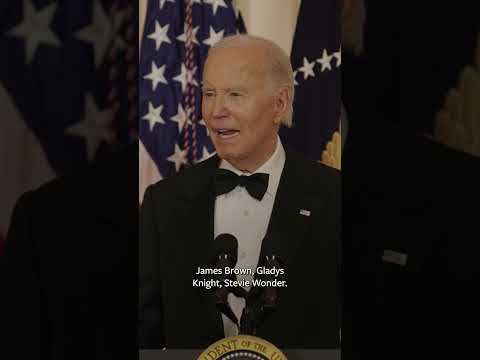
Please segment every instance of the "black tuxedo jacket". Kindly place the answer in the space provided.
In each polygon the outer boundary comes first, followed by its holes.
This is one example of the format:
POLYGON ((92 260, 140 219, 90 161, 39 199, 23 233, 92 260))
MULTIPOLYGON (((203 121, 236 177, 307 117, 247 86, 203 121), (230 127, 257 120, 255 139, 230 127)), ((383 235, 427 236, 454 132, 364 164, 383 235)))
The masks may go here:
POLYGON ((473 346, 476 352, 478 333, 476 325, 480 319, 478 286, 480 279, 478 260, 480 249, 478 238, 478 207, 480 201, 478 168, 480 164, 479 159, 403 131, 398 127, 382 124, 375 128, 361 124, 357 129, 352 122, 342 162, 343 233, 342 308, 342 359, 369 359, 378 353, 391 352, 400 357, 436 358, 443 357, 461 358, 473 346), (383 255, 386 250, 404 256, 404 262, 383 255))
POLYGON ((15 207, 7 238, 5 253, 0 259, 0 359, 58 360, 87 359, 133 359, 137 358, 138 272, 138 143, 133 145, 109 159, 43 186, 22 196, 15 207))
MULTIPOLYGON (((192 287, 192 279, 197 267, 205 267, 213 256, 214 175, 219 163, 219 157, 213 157, 177 175, 149 187, 146 191, 140 212, 140 346, 146 348, 203 348, 224 337, 224 331, 221 315, 216 308, 212 293, 204 289, 192 287)), ((267 240, 262 243, 261 252, 265 255, 273 252, 281 256, 287 264, 286 271, 288 287, 280 289, 280 299, 277 312, 258 329, 257 335, 283 348, 334 348, 339 346, 340 310, 339 260, 340 248, 340 205, 339 172, 320 164, 311 162, 292 152, 287 152, 285 165, 278 188, 268 228, 267 240), (310 210, 310 216, 300 215, 300 209, 310 210)))

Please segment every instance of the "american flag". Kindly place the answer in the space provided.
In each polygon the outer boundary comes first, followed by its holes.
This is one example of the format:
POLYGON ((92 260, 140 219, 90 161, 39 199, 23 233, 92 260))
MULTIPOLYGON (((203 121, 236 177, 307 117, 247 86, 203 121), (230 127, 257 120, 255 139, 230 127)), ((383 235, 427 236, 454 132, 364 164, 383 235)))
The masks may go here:
POLYGON ((139 201, 142 201, 144 190, 149 184, 172 175, 179 171, 182 167, 192 165, 211 155, 214 151, 206 126, 201 117, 201 94, 202 70, 209 48, 225 36, 245 31, 241 19, 231 0, 151 0, 148 5, 141 48, 139 78, 139 145, 140 167, 139 172, 140 182, 139 201))
POLYGON ((138 64, 137 29, 138 9, 124 0, 21 0, 8 0, 0 3, 0 45, 2 52, 0 59, 0 112, 1 116, 0 135, 0 169, 2 183, 0 187, 0 238, 6 233, 12 208, 19 195, 25 191, 35 188, 48 180, 81 167, 123 146, 136 137, 136 84, 138 64))
POLYGON ((294 72, 295 86, 293 128, 282 128, 280 134, 283 142, 291 146, 313 160, 322 160, 329 165, 339 169, 340 163, 341 144, 340 131, 340 75, 341 59, 339 2, 335 0, 324 0, 320 1, 302 1, 299 12, 292 49, 291 60, 294 72))

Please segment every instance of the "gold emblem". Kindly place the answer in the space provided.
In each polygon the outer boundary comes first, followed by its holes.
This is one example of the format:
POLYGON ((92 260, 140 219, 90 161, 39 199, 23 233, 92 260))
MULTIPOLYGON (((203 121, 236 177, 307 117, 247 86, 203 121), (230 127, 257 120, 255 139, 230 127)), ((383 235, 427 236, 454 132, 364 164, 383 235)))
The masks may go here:
POLYGON ((336 131, 333 135, 331 140, 327 143, 326 148, 322 153, 320 162, 326 165, 334 168, 341 171, 341 151, 342 153, 341 144, 341 137, 340 132, 336 131))
POLYGON ((277 347, 263 339, 254 336, 246 335, 238 335, 222 339, 209 346, 198 358, 198 360, 288 360, 286 357, 277 347))
POLYGON ((479 33, 477 44, 475 64, 466 66, 460 74, 458 87, 448 91, 443 108, 436 114, 434 134, 434 140, 453 148, 476 156, 480 156, 480 103, 478 100, 478 94, 480 90, 480 35, 479 33))

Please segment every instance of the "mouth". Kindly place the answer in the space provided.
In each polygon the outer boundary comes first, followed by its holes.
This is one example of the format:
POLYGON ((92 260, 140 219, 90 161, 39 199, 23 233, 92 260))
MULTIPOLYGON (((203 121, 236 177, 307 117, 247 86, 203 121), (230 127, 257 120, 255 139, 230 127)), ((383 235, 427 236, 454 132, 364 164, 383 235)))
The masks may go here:
POLYGON ((221 140, 222 139, 229 139, 234 138, 239 135, 240 131, 239 130, 231 129, 217 129, 219 130, 215 130, 215 132, 221 140))

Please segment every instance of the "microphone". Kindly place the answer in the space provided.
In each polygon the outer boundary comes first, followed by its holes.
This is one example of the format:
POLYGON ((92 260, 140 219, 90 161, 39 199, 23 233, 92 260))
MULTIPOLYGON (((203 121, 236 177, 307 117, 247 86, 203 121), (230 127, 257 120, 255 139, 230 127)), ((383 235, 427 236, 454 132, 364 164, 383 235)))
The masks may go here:
POLYGON ((215 238, 214 243, 214 264, 229 267, 234 267, 237 261, 238 245, 238 240, 233 235, 226 233, 222 233, 215 238))
MULTIPOLYGON (((268 255, 264 255, 260 257, 259 266, 263 271, 260 275, 257 271, 258 277, 256 278, 262 282, 266 281, 267 286, 263 287, 252 287, 248 293, 246 300, 246 305, 242 313, 240 324, 240 334, 255 335, 258 327, 273 313, 277 306, 279 299, 279 290, 274 286, 269 286, 276 280, 284 280, 284 270, 285 262, 273 252, 268 255), (278 271, 283 268, 282 272, 278 271)), ((267 241, 265 237, 264 242, 267 241)))
POLYGON ((231 287, 222 285, 226 279, 232 280, 236 280, 236 276, 232 273, 230 275, 226 275, 224 271, 225 268, 234 268, 237 262, 238 246, 238 241, 232 234, 224 233, 217 236, 214 241, 214 257, 213 261, 215 268, 222 270, 216 278, 222 286, 215 289, 215 295, 216 307, 233 322, 238 325, 239 321, 228 303, 228 294, 231 292, 238 297, 246 297, 246 290, 240 287, 231 287))
MULTIPOLYGON (((266 270, 264 274, 261 275, 261 279, 267 281, 267 284, 271 284, 275 280, 283 281, 283 274, 275 273, 267 270, 284 269, 284 263, 280 257, 274 254, 270 255, 265 255, 263 263, 266 270)), ((266 311, 272 311, 276 308, 279 298, 279 293, 277 287, 273 286, 267 285, 264 289, 262 297, 263 301, 263 305, 266 311)))

